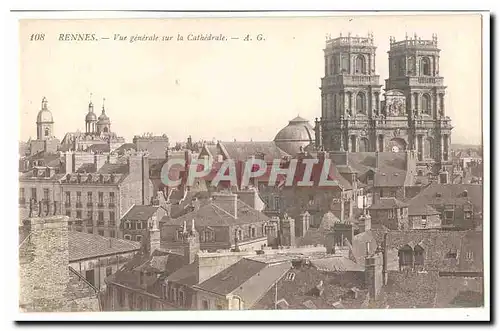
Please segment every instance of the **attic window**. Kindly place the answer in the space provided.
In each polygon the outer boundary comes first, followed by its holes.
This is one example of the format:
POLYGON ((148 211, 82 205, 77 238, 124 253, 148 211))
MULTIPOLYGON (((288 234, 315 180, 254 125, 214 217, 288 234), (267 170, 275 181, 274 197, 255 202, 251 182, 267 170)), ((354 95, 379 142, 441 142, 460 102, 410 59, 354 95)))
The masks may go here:
POLYGON ((293 281, 295 277, 295 273, 291 272, 289 272, 286 276, 286 280, 289 281, 293 281))
POLYGON ((437 192, 435 196, 437 197, 441 197, 441 193, 439 192, 437 192))

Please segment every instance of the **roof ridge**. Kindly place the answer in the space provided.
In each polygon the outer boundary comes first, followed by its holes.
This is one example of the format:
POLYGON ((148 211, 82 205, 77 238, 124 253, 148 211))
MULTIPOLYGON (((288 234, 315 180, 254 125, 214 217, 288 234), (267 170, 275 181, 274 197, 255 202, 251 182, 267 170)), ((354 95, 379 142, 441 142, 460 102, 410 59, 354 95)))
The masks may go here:
POLYGON ((234 219, 235 219, 237 218, 233 215, 232 215, 228 212, 222 208, 216 205, 212 202, 211 205, 212 207, 216 207, 218 209, 222 211, 234 219))

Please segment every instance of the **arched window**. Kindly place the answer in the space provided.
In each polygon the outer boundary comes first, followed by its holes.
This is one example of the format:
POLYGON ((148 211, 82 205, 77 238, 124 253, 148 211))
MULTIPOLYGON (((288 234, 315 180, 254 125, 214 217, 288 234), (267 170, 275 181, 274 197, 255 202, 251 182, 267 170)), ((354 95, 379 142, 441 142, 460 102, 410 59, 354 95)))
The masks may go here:
POLYGON ((424 265, 424 250, 420 245, 416 245, 414 249, 414 266, 422 268, 424 265))
POLYGON ((366 99, 364 93, 360 92, 359 92, 356 97, 356 109, 357 113, 365 113, 365 101, 366 99))
POLYGON ((358 74, 366 74, 365 61, 365 59, 363 55, 358 55, 355 62, 355 73, 358 74))
POLYGON ((429 58, 425 57, 421 59, 421 74, 426 76, 430 76, 430 62, 429 58))
POLYGON ((398 253, 399 259, 399 265, 400 269, 409 268, 413 268, 413 250, 409 245, 405 245, 405 246, 400 249, 399 249, 398 253))
POLYGON ((104 127, 103 131, 106 133, 108 132, 108 127, 104 127))
POLYGON ((49 128, 45 128, 45 135, 47 138, 50 134, 50 132, 49 128))
POLYGON ((430 114, 431 108, 431 98, 428 94, 424 94, 422 97, 422 112, 426 114, 430 114))
POLYGON ((351 152, 356 152, 356 136, 352 135, 354 136, 351 136, 351 152))
POLYGON ((329 61, 330 63, 330 75, 333 75, 335 72, 335 68, 334 57, 332 56, 329 61))
POLYGON ((359 151, 360 152, 368 152, 369 150, 369 142, 367 138, 361 138, 360 142, 359 151))

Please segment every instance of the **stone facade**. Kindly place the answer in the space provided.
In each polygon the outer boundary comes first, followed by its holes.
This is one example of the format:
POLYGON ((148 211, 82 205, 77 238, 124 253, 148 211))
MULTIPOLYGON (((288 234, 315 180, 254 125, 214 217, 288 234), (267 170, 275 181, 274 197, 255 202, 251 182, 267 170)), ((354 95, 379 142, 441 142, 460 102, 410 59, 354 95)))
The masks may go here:
POLYGON ((62 216, 51 216, 49 217, 34 217, 26 220, 21 228, 21 241, 19 249, 20 270, 20 310, 24 312, 55 312, 78 311, 99 311, 99 303, 96 289, 81 282, 71 273, 69 265, 68 217, 62 216))
POLYGON ((316 146, 335 151, 340 150, 355 152, 417 150, 418 170, 437 174, 442 168, 451 169, 450 147, 452 126, 450 118, 445 116, 444 101, 446 87, 439 73, 439 52, 436 35, 430 40, 408 39, 397 42, 391 36, 389 55, 389 77, 386 81, 385 101, 380 100, 380 83, 375 68, 375 47, 372 35, 365 37, 354 37, 350 36, 327 40, 325 51, 325 76, 322 80, 322 106, 321 119, 316 121, 316 146))
POLYGON ((137 151, 148 151, 151 158, 160 159, 165 159, 165 154, 168 149, 169 145, 169 140, 166 134, 159 136, 155 136, 148 134, 140 136, 134 136, 133 142, 136 146, 137 151))

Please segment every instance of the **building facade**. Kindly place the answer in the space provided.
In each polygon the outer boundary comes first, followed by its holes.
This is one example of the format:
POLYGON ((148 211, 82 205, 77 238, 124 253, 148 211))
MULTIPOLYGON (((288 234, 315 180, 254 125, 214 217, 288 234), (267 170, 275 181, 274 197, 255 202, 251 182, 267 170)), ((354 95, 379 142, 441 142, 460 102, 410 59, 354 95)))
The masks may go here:
POLYGON ((334 151, 341 150, 353 152, 417 150, 417 170, 437 173, 444 168, 451 169, 450 147, 452 126, 450 118, 445 115, 445 89, 443 77, 439 73, 440 51, 435 34, 430 41, 415 37, 398 42, 391 36, 389 55, 389 75, 385 85, 385 100, 381 101, 381 84, 376 73, 375 56, 376 47, 372 35, 365 37, 354 37, 350 36, 327 40, 325 51, 325 74, 321 83, 322 103, 321 119, 316 120, 316 147, 334 151))

